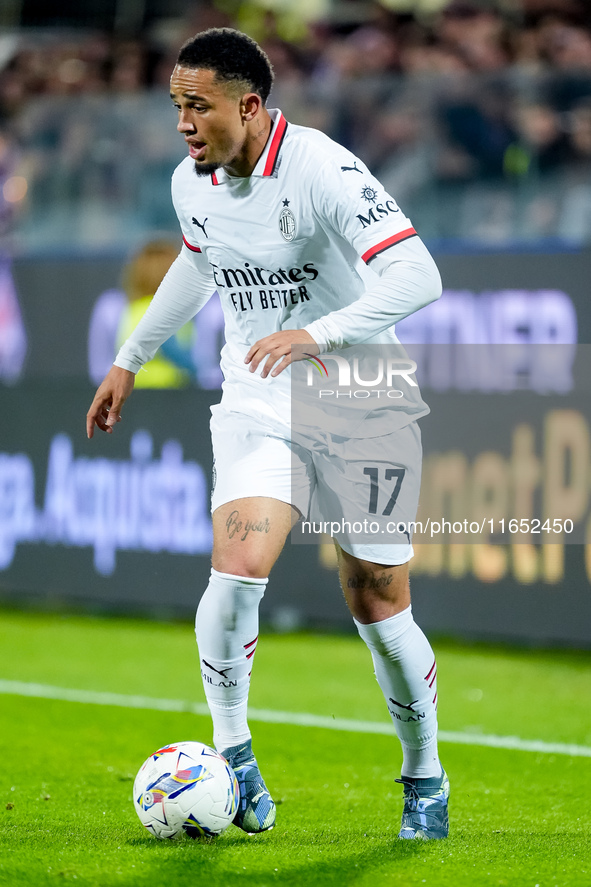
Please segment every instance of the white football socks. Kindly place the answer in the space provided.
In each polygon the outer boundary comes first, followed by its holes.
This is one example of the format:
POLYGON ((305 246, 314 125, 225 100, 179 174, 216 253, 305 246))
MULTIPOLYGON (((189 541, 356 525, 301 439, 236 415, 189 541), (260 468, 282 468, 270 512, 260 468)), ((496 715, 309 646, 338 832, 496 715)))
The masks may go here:
POLYGON ((437 717, 436 713, 437 691, 435 656, 429 642, 414 620, 410 606, 403 611, 383 621, 366 625, 354 620, 360 635, 370 650, 378 683, 384 695, 403 750, 402 774, 407 777, 424 778, 439 776, 441 772, 437 746, 437 717))
POLYGON ((239 744, 251 737, 247 721, 247 705, 253 659, 258 639, 258 610, 268 579, 241 577, 212 570, 209 584, 198 606, 195 627, 204 689, 213 720, 215 747, 220 751, 239 744))

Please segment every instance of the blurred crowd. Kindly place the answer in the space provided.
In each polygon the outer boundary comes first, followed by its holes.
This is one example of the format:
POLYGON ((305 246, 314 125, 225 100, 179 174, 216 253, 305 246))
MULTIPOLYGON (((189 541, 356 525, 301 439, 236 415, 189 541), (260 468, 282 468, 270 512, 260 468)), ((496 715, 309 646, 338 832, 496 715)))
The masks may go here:
POLYGON ((254 2, 238 4, 235 16, 221 10, 214 1, 201 0, 185 18, 156 23, 139 37, 74 30, 21 30, 0 39, 0 233, 15 229, 25 247, 47 242, 50 228, 66 242, 109 243, 112 238, 139 236, 147 229, 174 229, 167 186, 172 166, 184 155, 165 96, 178 47, 189 35, 209 26, 239 26, 261 41, 274 65, 277 78, 271 104, 280 106, 292 122, 317 126, 358 154, 382 180, 428 238, 473 237, 492 242, 553 236, 591 242, 591 4, 582 0, 463 0, 415 4, 416 12, 395 12, 396 3, 336 0, 319 16, 299 17, 265 10, 254 2), (39 209, 51 216, 39 231, 39 209))

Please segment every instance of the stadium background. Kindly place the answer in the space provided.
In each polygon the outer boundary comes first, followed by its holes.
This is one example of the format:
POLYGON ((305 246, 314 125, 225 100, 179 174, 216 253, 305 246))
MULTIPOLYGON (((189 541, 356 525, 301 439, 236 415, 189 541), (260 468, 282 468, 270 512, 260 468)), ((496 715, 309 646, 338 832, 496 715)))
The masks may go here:
MULTIPOLYGON (((6 603, 181 615, 192 613, 209 568, 210 525, 207 511, 210 464, 208 407, 219 395, 215 353, 221 342, 220 314, 214 301, 192 330, 190 384, 175 391, 136 391, 114 440, 84 440, 83 420, 93 388, 109 365, 121 310, 123 269, 139 246, 158 235, 179 239, 169 195, 170 173, 185 152, 167 96, 167 80, 178 46, 186 36, 211 25, 237 25, 261 40, 275 67, 278 81, 270 102, 294 122, 318 127, 359 154, 396 197, 436 255, 447 294, 437 305, 407 323, 407 342, 585 346, 591 339, 587 281, 591 275, 591 15, 586 3, 569 0, 418 2, 339 0, 195 3, 136 0, 56 4, 11 0, 0 10, 0 412, 0 596, 6 603)), ((425 629, 451 635, 544 644, 591 646, 591 559, 588 546, 557 544, 543 549, 519 538, 521 545, 498 547, 431 545, 416 560, 413 583, 415 609, 425 629)), ((273 593, 265 599, 263 617, 277 628, 348 626, 328 547, 288 548, 274 572, 273 593)), ((435 424, 424 423, 427 457, 441 450, 436 410, 469 412, 459 445, 469 460, 490 449, 508 461, 518 417, 499 419, 499 392, 473 386, 469 394, 452 378, 443 386, 433 379, 424 386, 435 424)), ((540 391, 529 374, 538 409, 533 424, 537 452, 541 454, 545 416, 556 407, 556 391, 540 391)), ((564 489, 589 488, 589 453, 583 440, 582 474, 565 478, 564 489)), ((576 516, 587 536, 587 492, 576 516)), ((590 418, 577 401, 585 430, 590 418)), ((458 443, 446 443, 444 453, 457 452, 458 443)))

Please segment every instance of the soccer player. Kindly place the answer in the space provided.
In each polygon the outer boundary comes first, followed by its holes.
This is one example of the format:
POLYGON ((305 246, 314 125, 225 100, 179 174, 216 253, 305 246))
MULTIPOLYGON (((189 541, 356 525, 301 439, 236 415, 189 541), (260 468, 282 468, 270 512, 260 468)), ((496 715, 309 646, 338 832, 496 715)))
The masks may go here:
MULTIPOLYGON (((241 801, 235 824, 250 833, 270 829, 275 823, 275 806, 253 753, 247 718, 247 698, 258 633, 258 609, 272 568, 295 521, 308 513, 308 503, 293 500, 291 481, 290 377, 292 360, 362 343, 396 343, 394 323, 439 297, 442 285, 435 264, 408 219, 359 159, 318 131, 288 123, 280 111, 265 108, 274 76, 267 56, 252 39, 232 29, 212 29, 198 34, 181 48, 171 79, 171 96, 189 153, 173 174, 172 195, 185 243, 140 323, 124 345, 97 392, 87 416, 87 432, 113 432, 138 371, 162 343, 192 317, 217 289, 224 312, 226 339, 221 361, 224 379, 221 403, 213 407, 211 425, 215 464, 212 504, 214 537, 211 578, 197 609, 196 630, 204 687, 213 720, 214 743, 234 768, 240 784, 241 801)), ((376 674, 402 745, 403 818, 399 838, 444 838, 448 832, 448 781, 437 754, 436 663, 431 647, 412 617, 408 573, 412 550, 409 537, 392 544, 359 544, 336 534, 341 586, 359 633, 371 652, 376 674)), ((376 439, 385 464, 397 464, 401 480, 402 520, 415 519, 420 471, 420 440, 415 419, 422 411, 415 406, 396 408, 396 431, 376 439)), ((322 465, 299 453, 311 495, 324 481, 322 465)), ((349 481, 354 489, 359 462, 338 464, 338 453, 329 464, 338 465, 345 498, 349 481)))

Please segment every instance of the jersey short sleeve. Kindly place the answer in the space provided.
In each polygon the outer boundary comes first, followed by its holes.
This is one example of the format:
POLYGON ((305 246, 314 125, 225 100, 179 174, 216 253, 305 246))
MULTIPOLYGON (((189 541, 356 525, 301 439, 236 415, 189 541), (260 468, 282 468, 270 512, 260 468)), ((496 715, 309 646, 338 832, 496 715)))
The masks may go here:
POLYGON ((347 152, 342 152, 325 161, 315 179, 313 190, 314 205, 320 218, 351 244, 360 257, 367 263, 386 249, 416 235, 415 230, 394 199, 368 170, 362 162, 347 152))

